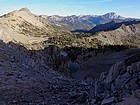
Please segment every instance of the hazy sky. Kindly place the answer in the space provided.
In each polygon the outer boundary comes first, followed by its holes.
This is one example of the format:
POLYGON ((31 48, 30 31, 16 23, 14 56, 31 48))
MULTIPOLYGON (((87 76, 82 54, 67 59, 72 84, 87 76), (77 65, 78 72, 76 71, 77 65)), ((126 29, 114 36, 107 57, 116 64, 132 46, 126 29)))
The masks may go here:
POLYGON ((127 17, 133 17, 140 18, 140 0, 0 0, 0 15, 4 14, 11 11, 19 9, 25 7, 29 8, 33 13, 37 14, 54 15, 81 15, 90 14, 94 15, 103 14, 110 12, 115 12, 120 15, 127 17))

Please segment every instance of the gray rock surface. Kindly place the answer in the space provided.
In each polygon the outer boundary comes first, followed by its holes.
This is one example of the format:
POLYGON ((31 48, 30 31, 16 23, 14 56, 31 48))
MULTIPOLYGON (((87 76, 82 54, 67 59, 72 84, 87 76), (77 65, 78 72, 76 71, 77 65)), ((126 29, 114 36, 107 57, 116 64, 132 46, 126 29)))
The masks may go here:
MULTIPOLYGON (((60 55, 55 55, 56 53, 52 55, 50 50, 49 50, 46 55, 46 51, 29 51, 23 47, 12 43, 6 44, 1 41, 0 44, 0 94, 1 92, 0 101, 2 105, 39 105, 52 105, 56 104, 63 105, 72 105, 70 104, 79 105, 116 105, 114 104, 123 105, 128 105, 128 101, 132 105, 139 105, 140 95, 140 78, 139 80, 140 68, 139 53, 137 53, 132 56, 121 62, 118 62, 114 65, 113 65, 109 71, 101 74, 100 78, 96 81, 93 77, 92 80, 77 80, 64 76, 53 70, 48 67, 49 56, 48 58, 47 54, 48 54, 59 58, 60 55)), ((57 52, 58 48, 52 50, 57 52)), ((51 62, 52 58, 50 61, 51 62)))

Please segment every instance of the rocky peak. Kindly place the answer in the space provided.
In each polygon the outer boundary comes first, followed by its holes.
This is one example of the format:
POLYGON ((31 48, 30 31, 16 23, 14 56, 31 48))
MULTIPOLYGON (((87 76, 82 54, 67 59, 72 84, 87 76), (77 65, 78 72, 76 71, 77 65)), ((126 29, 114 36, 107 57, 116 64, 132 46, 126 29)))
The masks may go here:
POLYGON ((113 12, 109 12, 111 13, 107 13, 101 16, 105 17, 103 18, 113 18, 111 17, 117 14, 113 12))
MULTIPOLYGON (((22 13, 26 14, 25 13, 29 15, 32 15, 31 11, 27 8, 22 8, 19 10, 15 10, 9 13, 4 15, 5 16, 9 16, 7 17, 12 16, 19 16, 19 14, 24 14, 22 13)), ((21 15, 21 17, 22 17, 22 16, 21 15)))
POLYGON ((114 19, 126 19, 124 18, 119 15, 118 16, 115 12, 112 12, 102 15, 103 18, 114 19))
POLYGON ((29 13, 31 11, 29 9, 25 7, 26 8, 22 8, 18 11, 26 12, 29 13))
POLYGON ((114 12, 110 12, 105 15, 108 15, 113 16, 114 15, 118 15, 114 12))

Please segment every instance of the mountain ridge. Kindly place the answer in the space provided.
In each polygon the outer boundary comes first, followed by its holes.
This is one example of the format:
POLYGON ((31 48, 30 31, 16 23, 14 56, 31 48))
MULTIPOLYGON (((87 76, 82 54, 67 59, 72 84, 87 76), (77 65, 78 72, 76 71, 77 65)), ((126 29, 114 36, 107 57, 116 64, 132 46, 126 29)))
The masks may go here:
POLYGON ((49 36, 58 35, 65 34, 63 33, 70 34, 70 32, 62 29, 57 29, 55 25, 52 25, 47 21, 37 15, 33 14, 28 8, 21 8, 23 9, 13 11, 0 17, 0 38, 3 39, 4 42, 8 42, 11 41, 21 43, 25 45, 32 45, 41 43, 47 40, 49 36))
POLYGON ((46 19, 48 21, 53 24, 57 24, 66 29, 71 30, 69 31, 80 30, 89 30, 98 25, 107 23, 113 20, 115 20, 117 22, 121 22, 133 20, 137 20, 134 18, 126 18, 116 14, 117 13, 111 12, 109 13, 107 13, 103 15, 83 15, 75 16, 77 15, 65 16, 54 15, 52 16, 40 15, 40 17, 42 17, 46 19))
POLYGON ((130 25, 135 24, 139 24, 140 23, 140 19, 139 21, 134 20, 132 21, 122 22, 116 23, 114 20, 105 24, 103 24, 96 26, 92 29, 88 32, 90 32, 94 34, 97 32, 102 31, 107 31, 114 30, 122 26, 123 25, 127 26, 130 25))

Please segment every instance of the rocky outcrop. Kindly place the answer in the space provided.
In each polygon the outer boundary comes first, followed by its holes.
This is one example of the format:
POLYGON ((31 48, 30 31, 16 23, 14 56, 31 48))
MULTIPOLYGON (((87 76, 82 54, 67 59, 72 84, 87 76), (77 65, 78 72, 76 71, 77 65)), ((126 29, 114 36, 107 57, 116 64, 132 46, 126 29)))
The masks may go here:
POLYGON ((137 91, 133 91, 132 94, 133 95, 130 95, 124 98, 124 101, 122 102, 117 103, 116 105, 140 105, 140 90, 135 90, 137 91))
POLYGON ((47 59, 47 61, 46 61, 49 67, 55 70, 64 74, 69 74, 68 69, 68 65, 70 61, 70 57, 69 59, 68 55, 66 56, 63 55, 61 49, 59 47, 53 46, 48 46, 50 47, 46 47, 44 51, 45 52, 45 56, 47 59))
POLYGON ((139 105, 140 103, 140 96, 139 98, 140 92, 139 93, 140 85, 140 77, 139 79, 140 71, 140 56, 139 58, 140 53, 136 54, 136 55, 129 58, 123 62, 119 62, 112 66, 109 72, 107 73, 102 73, 102 74, 100 78, 95 84, 95 97, 94 104, 97 105, 101 104, 102 105, 115 105, 113 104, 120 105, 139 105))

